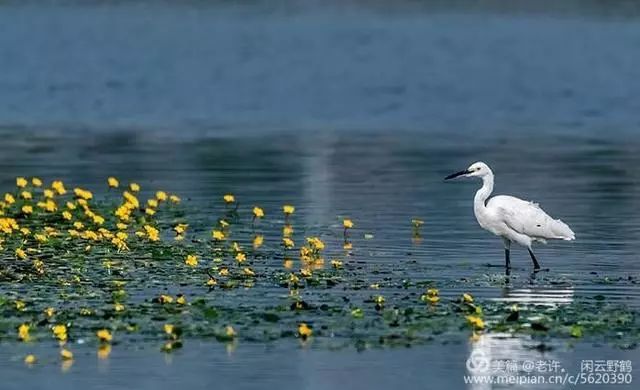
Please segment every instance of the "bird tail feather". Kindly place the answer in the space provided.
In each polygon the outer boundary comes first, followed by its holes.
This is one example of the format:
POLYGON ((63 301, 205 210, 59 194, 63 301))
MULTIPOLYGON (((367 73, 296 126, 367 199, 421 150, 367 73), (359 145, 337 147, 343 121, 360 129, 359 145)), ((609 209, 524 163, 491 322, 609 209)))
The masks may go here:
POLYGON ((551 227, 554 234, 559 238, 565 240, 570 241, 575 239, 575 233, 571 230, 569 226, 559 219, 554 221, 551 227))

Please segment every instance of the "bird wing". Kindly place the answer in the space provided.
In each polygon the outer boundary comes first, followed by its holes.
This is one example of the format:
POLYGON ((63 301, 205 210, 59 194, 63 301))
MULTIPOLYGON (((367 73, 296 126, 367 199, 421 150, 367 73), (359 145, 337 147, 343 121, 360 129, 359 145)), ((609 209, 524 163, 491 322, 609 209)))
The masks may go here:
POLYGON ((499 217, 508 227, 517 232, 539 240, 550 239, 558 239, 571 240, 575 238, 573 231, 564 223, 560 220, 553 219, 536 203, 519 199, 514 197, 501 195, 491 198, 486 206, 493 209, 497 212, 499 217))

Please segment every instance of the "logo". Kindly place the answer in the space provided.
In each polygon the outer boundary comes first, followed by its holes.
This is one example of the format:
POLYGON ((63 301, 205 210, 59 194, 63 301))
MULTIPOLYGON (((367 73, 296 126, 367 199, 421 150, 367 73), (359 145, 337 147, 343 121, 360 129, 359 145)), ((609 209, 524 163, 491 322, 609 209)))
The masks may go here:
POLYGON ((468 358, 466 362, 466 366, 469 371, 474 374, 478 374, 487 373, 490 368, 490 360, 482 350, 477 349, 472 351, 468 358))

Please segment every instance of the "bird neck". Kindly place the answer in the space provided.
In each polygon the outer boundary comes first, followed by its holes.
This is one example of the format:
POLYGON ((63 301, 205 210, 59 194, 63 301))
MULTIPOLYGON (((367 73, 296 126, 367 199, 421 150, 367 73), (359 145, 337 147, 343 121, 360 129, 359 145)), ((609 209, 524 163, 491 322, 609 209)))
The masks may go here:
POLYGON ((493 190, 494 184, 494 176, 491 174, 482 177, 483 182, 483 186, 476 192, 474 199, 474 210, 476 214, 484 212, 486 205, 486 201, 491 194, 493 190))

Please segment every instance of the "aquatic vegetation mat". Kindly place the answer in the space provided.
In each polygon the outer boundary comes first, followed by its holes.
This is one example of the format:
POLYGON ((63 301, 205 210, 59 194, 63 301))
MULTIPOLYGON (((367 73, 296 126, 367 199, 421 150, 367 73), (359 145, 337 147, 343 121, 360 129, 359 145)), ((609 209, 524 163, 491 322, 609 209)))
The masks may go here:
MULTIPOLYGON (((38 178, 16 178, 17 190, 4 194, 0 207, 0 244, 2 248, 0 275, 0 341, 7 343, 50 343, 59 347, 61 359, 72 360, 74 341, 95 346, 106 357, 115 346, 142 342, 154 343, 167 354, 192 339, 212 339, 227 343, 287 340, 325 348, 392 346, 409 346, 431 342, 457 342, 477 339, 485 333, 529 337, 542 343, 548 340, 591 340, 634 349, 640 334, 636 309, 600 296, 575 298, 567 302, 546 304, 475 297, 467 290, 479 285, 508 287, 510 280, 499 274, 484 274, 471 279, 429 279, 432 270, 411 260, 384 264, 368 262, 367 242, 374 237, 355 232, 357 221, 337 216, 335 226, 309 227, 297 225, 295 206, 284 204, 277 216, 270 216, 259 206, 242 207, 231 193, 219 200, 219 214, 212 226, 188 221, 200 211, 183 205, 180 197, 160 190, 143 199, 140 185, 131 182, 123 191, 117 178, 108 178, 100 200, 84 188, 67 189, 60 180, 47 186, 38 178)), ((413 239, 419 241, 424 222, 416 219, 407 222, 413 227, 413 239)), ((548 284, 569 283, 549 277, 548 284)), ((35 356, 28 355, 25 362, 35 363, 35 356)), ((632 278, 622 282, 636 283, 632 278)))

